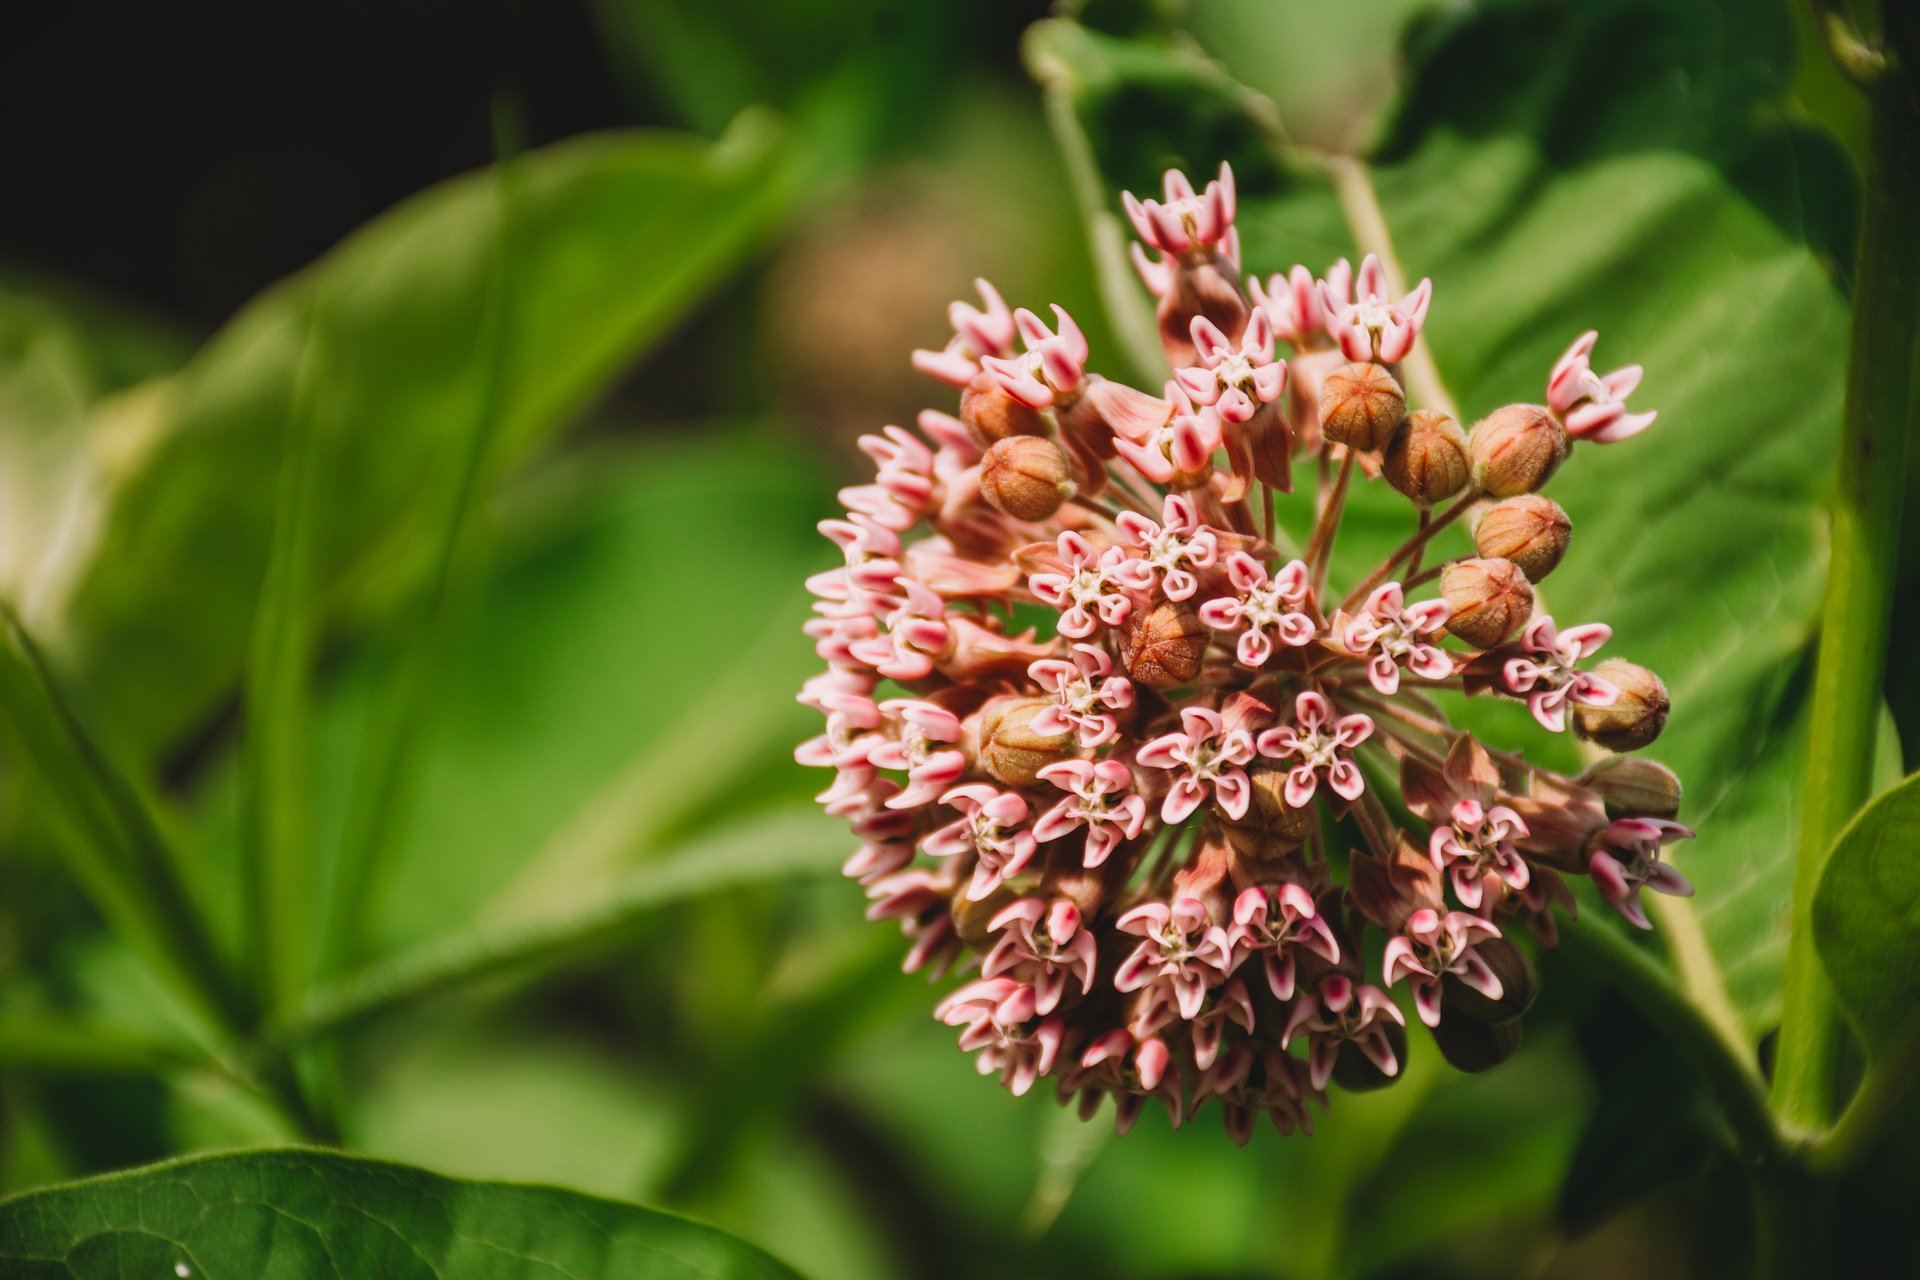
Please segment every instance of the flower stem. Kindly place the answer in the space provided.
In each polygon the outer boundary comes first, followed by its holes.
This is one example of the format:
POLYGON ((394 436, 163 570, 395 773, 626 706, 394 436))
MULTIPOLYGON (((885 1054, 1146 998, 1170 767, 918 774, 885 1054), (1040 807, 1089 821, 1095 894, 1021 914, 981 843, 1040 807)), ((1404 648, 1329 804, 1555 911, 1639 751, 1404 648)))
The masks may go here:
POLYGON ((1356 460, 1355 451, 1348 449, 1312 534, 1304 557, 1312 576, 1313 596, 1318 600, 1325 580, 1327 567, 1330 562, 1333 539, 1339 525, 1356 460))
POLYGON ((1871 121, 1837 489, 1833 502, 1830 567, 1815 677, 1800 838, 1772 1103, 1787 1130, 1816 1134, 1832 1121, 1837 1099, 1835 1065, 1843 1034, 1835 997, 1813 945, 1812 901, 1834 837, 1869 794, 1896 573, 1907 437, 1914 425, 1915 315, 1920 312, 1920 242, 1912 235, 1911 211, 1920 204, 1920 99, 1913 68, 1920 62, 1920 17, 1902 4, 1885 4, 1886 33, 1898 56, 1869 92, 1871 121))
POLYGON ((1428 541, 1463 515, 1480 497, 1478 490, 1471 490, 1437 516, 1432 516, 1429 509, 1423 509, 1421 523, 1417 530, 1352 590, 1343 602, 1342 607, 1350 610, 1385 580, 1399 562, 1411 555, 1417 557, 1428 541))

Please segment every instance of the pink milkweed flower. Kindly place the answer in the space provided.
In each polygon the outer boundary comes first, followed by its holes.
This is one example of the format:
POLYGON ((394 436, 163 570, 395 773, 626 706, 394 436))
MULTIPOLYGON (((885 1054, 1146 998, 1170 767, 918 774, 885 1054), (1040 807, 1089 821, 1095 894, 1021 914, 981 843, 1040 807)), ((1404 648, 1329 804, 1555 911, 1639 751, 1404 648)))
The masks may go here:
POLYGON ((1169 824, 1181 823, 1212 796, 1229 817, 1237 820, 1246 816, 1252 795, 1244 766, 1255 756, 1255 739, 1245 727, 1228 728, 1220 712, 1208 708, 1188 706, 1180 710, 1182 730, 1166 733, 1142 745, 1135 754, 1138 764, 1149 768, 1179 771, 1162 803, 1161 820, 1169 824))
POLYGON ((1389 1021, 1404 1026, 1405 1018, 1385 993, 1372 985, 1358 984, 1343 974, 1330 974, 1322 979, 1317 994, 1302 995, 1295 1003, 1280 1044, 1285 1050, 1303 1029, 1309 1037, 1309 1082, 1315 1091, 1323 1090, 1331 1076, 1342 1043, 1351 1043, 1386 1076, 1398 1075, 1398 1057, 1383 1023, 1389 1021))
POLYGON ((829 519, 818 522, 817 529, 841 549, 845 560, 844 569, 810 576, 806 585, 816 594, 829 599, 850 599, 871 605, 876 598, 897 594, 899 587, 901 544, 897 533, 864 514, 855 512, 845 519, 829 519))
POLYGON ((1121 915, 1114 923, 1119 931, 1143 937, 1115 972, 1114 987, 1124 993, 1161 987, 1183 1019, 1190 1020, 1200 1014, 1208 989, 1224 980, 1231 956, 1224 929, 1212 923, 1205 905, 1194 897, 1180 897, 1170 903, 1146 902, 1121 915))
POLYGON ((1322 301, 1319 283, 1306 267, 1296 263, 1287 275, 1271 275, 1264 289, 1257 277, 1248 277, 1248 289, 1255 306, 1266 315, 1277 339, 1286 342, 1297 351, 1321 345, 1326 336, 1327 311, 1322 301))
POLYGON ((1075 640, 1087 638, 1102 624, 1111 627, 1123 624, 1131 612, 1131 601, 1116 581, 1116 570, 1127 553, 1120 547, 1108 547, 1097 551, 1080 533, 1066 530, 1057 537, 1059 571, 1032 572, 1027 586, 1038 599, 1062 611, 1056 627, 1059 635, 1075 640))
MULTIPOLYGON (((1218 1058, 1228 1025, 1236 1026, 1250 1036, 1255 1028, 1255 1011, 1250 997, 1243 983, 1236 978, 1230 978, 1214 989, 1201 1012, 1189 1022, 1189 1035, 1196 1068, 1203 1072, 1212 1067, 1218 1058)), ((1165 999, 1164 989, 1149 991, 1149 998, 1165 999)), ((1171 1012, 1150 1016, 1171 1020, 1171 1012)))
POLYGON ((1045 842, 1062 838, 1081 826, 1087 829, 1083 866, 1093 868, 1103 864, 1122 839, 1137 838, 1147 817, 1146 800, 1133 792, 1134 776, 1124 763, 1114 758, 1095 761, 1072 759, 1045 765, 1037 771, 1037 776, 1071 793, 1041 816, 1032 829, 1035 840, 1045 842))
POLYGON ((887 425, 879 435, 863 434, 855 443, 877 466, 873 484, 843 488, 838 496, 851 512, 862 514, 896 533, 908 530, 933 511, 935 490, 936 455, 918 438, 897 425, 887 425))
POLYGON ((1038 1013, 1034 989, 1004 977, 978 979, 956 990, 936 1006, 935 1016, 948 1026, 964 1026, 959 1042, 962 1051, 978 1052, 977 1065, 981 1075, 999 1073, 1002 1084, 1016 1096, 1025 1095, 1036 1079, 1051 1072, 1066 1029, 1062 1020, 1054 1016, 1043 1017, 1035 1028, 1026 1026, 1038 1013))
POLYGON ((1644 930, 1652 927, 1637 897, 1642 887, 1667 895, 1689 897, 1695 892, 1690 882, 1660 858, 1661 847, 1677 840, 1692 838, 1695 832, 1678 822, 1655 818, 1632 817, 1613 820, 1598 837, 1599 848, 1589 857, 1589 871, 1605 900, 1629 922, 1644 930))
POLYGON ((1387 300, 1385 271, 1377 256, 1368 254, 1362 263, 1351 295, 1348 291, 1344 261, 1321 284, 1322 304, 1328 314, 1327 327, 1348 360, 1393 364, 1407 357, 1424 322, 1431 298, 1431 280, 1425 279, 1397 303, 1387 300))
POLYGON ((1300 809, 1312 800, 1322 775, 1335 794, 1348 801, 1356 800, 1366 788, 1360 770, 1343 754, 1367 740, 1374 730, 1371 717, 1359 713, 1334 719, 1332 704, 1318 691, 1300 691, 1295 700, 1295 723, 1263 731, 1256 742, 1259 754, 1281 760, 1298 760, 1289 771, 1282 796, 1288 805, 1300 809))
POLYGON ((1517 645, 1529 655, 1508 658, 1501 667, 1505 688, 1516 694, 1524 694, 1534 718, 1552 733, 1565 729, 1566 703, 1600 707, 1614 704, 1619 690, 1607 680, 1578 669, 1576 664, 1595 653, 1611 636, 1611 627, 1600 623, 1585 624, 1558 631, 1551 616, 1542 616, 1530 623, 1520 636, 1517 645))
POLYGON ((1309 1089, 1303 1078, 1308 1067, 1298 1059, 1270 1047, 1257 1054, 1250 1046, 1242 1044, 1203 1072, 1193 1092, 1196 1112, 1206 1101, 1217 1097, 1222 1103, 1224 1128, 1236 1145, 1243 1146, 1249 1141, 1255 1120, 1264 1111, 1277 1131, 1287 1136, 1297 1131, 1312 1133, 1310 1102, 1318 1092, 1309 1089))
POLYGON ((934 591, 911 579, 901 579, 902 595, 884 619, 885 633, 849 646, 855 657, 887 678, 909 681, 922 679, 932 672, 937 660, 947 652, 952 640, 945 604, 934 591))
POLYGON ((1390 939, 1382 954, 1383 976, 1389 986, 1406 976, 1414 994, 1417 1012, 1426 1026, 1437 1026, 1441 1019, 1442 976, 1451 973, 1467 986, 1494 1001, 1503 996, 1503 983, 1473 947, 1478 938, 1500 937, 1500 929, 1482 917, 1465 912, 1441 913, 1432 908, 1422 908, 1407 918, 1403 933, 1390 939))
POLYGON ((1250 554, 1235 551, 1224 560, 1228 578, 1238 595, 1217 597, 1202 604, 1196 613, 1201 622, 1216 631, 1242 631, 1236 646, 1236 657, 1243 666, 1260 669, 1274 653, 1274 641, 1293 647, 1309 645, 1317 631, 1311 618, 1299 608, 1307 603, 1310 594, 1308 569, 1301 560, 1292 560, 1270 577, 1265 566, 1250 554))
POLYGON ((1382 694, 1393 695, 1399 690, 1401 666, 1420 678, 1440 681, 1453 673, 1452 658, 1432 641, 1442 634, 1451 609, 1444 600, 1429 600, 1407 606, 1399 582, 1389 582, 1375 589, 1367 598, 1360 613, 1346 622, 1339 634, 1341 644, 1353 657, 1367 657, 1369 682, 1382 694))
POLYGON ((1035 410, 1051 406, 1058 396, 1077 391, 1084 378, 1084 367, 1090 353, 1087 340, 1069 314, 1056 303, 1053 308, 1059 331, 1052 330, 1032 312, 1023 308, 1015 312, 1015 320, 1027 349, 1020 357, 983 356, 980 362, 1005 393, 1035 410))
POLYGON ((872 903, 866 915, 871 922, 889 918, 899 919, 901 932, 912 944, 901 966, 909 974, 926 968, 932 980, 938 980, 962 954, 965 945, 958 932, 950 907, 953 879, 944 869, 938 872, 920 868, 909 868, 868 884, 867 894, 872 903))
POLYGON ((1078 642, 1072 646, 1073 660, 1043 659, 1030 664, 1028 675, 1041 689, 1055 697, 1055 704, 1037 715, 1031 725, 1034 732, 1047 736, 1073 730, 1083 748, 1094 749, 1111 740, 1118 731, 1118 722, 1112 712, 1130 708, 1134 702, 1134 689, 1126 677, 1112 675, 1112 658, 1103 647, 1078 642))
POLYGON ((1141 430, 1137 423, 1129 424, 1133 434, 1116 434, 1112 442, 1115 450, 1143 476, 1157 484, 1191 487, 1203 482, 1210 472, 1213 456, 1223 443, 1221 419, 1213 409, 1195 407, 1176 381, 1166 384, 1167 398, 1152 403, 1166 406, 1166 415, 1158 424, 1141 430))
POLYGON ((988 783, 972 783, 954 788, 941 797, 941 803, 962 810, 962 817, 926 835, 922 845, 929 857, 944 858, 972 852, 976 857, 972 878, 966 893, 968 901, 979 901, 993 892, 1005 878, 1021 873, 1032 859, 1037 846, 1033 832, 1024 828, 1030 813, 1025 799, 1017 793, 1000 791, 988 783))
POLYGON ((1179 1070, 1166 1043, 1158 1037, 1137 1038, 1126 1028, 1115 1028, 1094 1038, 1083 1052, 1076 1068, 1068 1073, 1061 1084, 1062 1098, 1078 1095, 1078 1114, 1082 1120, 1090 1119, 1106 1094, 1115 1097, 1115 1131, 1123 1136, 1133 1127, 1147 1099, 1157 1097, 1167 1109, 1173 1128, 1179 1128, 1184 1118, 1184 1103, 1179 1070))
POLYGON ((962 300, 951 302, 948 313, 954 335, 940 352, 916 348, 911 357, 913 367, 922 373, 963 389, 979 371, 982 356, 1004 357, 1012 354, 1015 322, 1003 298, 986 279, 976 279, 974 283, 985 306, 977 308, 962 300))
POLYGON ((1161 523, 1156 523, 1147 517, 1131 511, 1120 512, 1115 523, 1140 552, 1116 563, 1111 570, 1113 581, 1130 591, 1150 591, 1157 581, 1169 600, 1184 601, 1198 591, 1198 579, 1192 570, 1212 567, 1219 553, 1216 533, 1201 523, 1193 503, 1183 495, 1173 493, 1165 498, 1161 523))
POLYGON ((1224 333, 1204 316, 1195 315, 1190 331, 1202 365, 1176 370, 1175 379, 1197 404, 1213 407, 1225 424, 1250 421, 1260 406, 1277 400, 1286 385, 1287 367, 1284 360, 1276 360, 1272 321, 1263 309, 1255 309, 1243 335, 1240 348, 1236 352, 1224 333))
POLYGON ((1057 1005, 1069 981, 1078 976, 1082 996, 1092 990, 1098 949, 1092 932, 1083 928, 1079 908, 1064 898, 1050 903, 1031 897, 1018 900, 999 911, 989 923, 989 932, 1000 936, 981 964, 982 978, 1009 977, 1033 989, 1037 1014, 1050 1014, 1057 1005))
POLYGON ((1430 835, 1429 850, 1434 868, 1447 873, 1457 898, 1468 910, 1478 910, 1483 900, 1487 877, 1496 877, 1517 893, 1526 890, 1531 880, 1530 869, 1514 842, 1531 834, 1518 812, 1503 804, 1483 805, 1481 801, 1470 797, 1457 800, 1450 812, 1451 824, 1437 826, 1430 835))
MULTIPOLYGON (((1169 255, 1182 256, 1214 245, 1229 237, 1236 212, 1236 193, 1231 167, 1223 161, 1218 176, 1198 194, 1183 172, 1167 169, 1163 179, 1164 201, 1138 199, 1130 192, 1123 192, 1122 201, 1131 223, 1143 241, 1169 255)), ((1237 252, 1226 255, 1237 260, 1237 252)))
POLYGON ((1313 898, 1302 885, 1289 883, 1280 885, 1254 886, 1244 889, 1234 902, 1234 924, 1228 933, 1235 968, 1257 954, 1262 957, 1269 986, 1274 996, 1282 1001, 1293 999, 1296 983, 1296 950, 1304 949, 1331 964, 1339 963, 1339 945, 1328 923, 1319 915, 1313 898))
POLYGON ((898 698, 880 704, 880 709, 897 720, 897 737, 874 747, 867 755, 869 762, 882 769, 906 770, 910 785, 886 803, 893 809, 911 808, 933 801, 958 780, 967 767, 964 753, 955 746, 941 751, 940 744, 959 744, 962 732, 960 720, 950 711, 932 702, 898 698))
POLYGON ((869 695, 873 687, 872 679, 836 668, 807 680, 797 700, 826 715, 826 731, 796 747, 795 760, 803 765, 841 768, 847 764, 867 762, 886 716, 869 695))
POLYGON ((1569 437, 1610 444, 1636 435, 1654 423, 1658 411, 1628 414, 1624 402, 1641 381, 1644 372, 1641 365, 1630 365, 1603 376, 1594 374, 1588 360, 1597 339, 1597 331, 1588 331, 1573 343, 1554 366, 1547 387, 1548 407, 1562 417, 1569 437))

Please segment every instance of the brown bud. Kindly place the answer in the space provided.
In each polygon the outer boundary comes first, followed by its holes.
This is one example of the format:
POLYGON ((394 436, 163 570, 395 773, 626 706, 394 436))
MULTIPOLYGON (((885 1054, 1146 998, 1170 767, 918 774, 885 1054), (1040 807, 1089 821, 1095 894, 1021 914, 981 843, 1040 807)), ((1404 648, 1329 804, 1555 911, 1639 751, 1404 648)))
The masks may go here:
POLYGON ((1465 433, 1454 419, 1438 412, 1418 411, 1407 416, 1390 437, 1383 460, 1383 474, 1396 490, 1423 506, 1432 506, 1463 490, 1470 475, 1465 433))
POLYGON ((1525 573, 1511 561, 1500 559, 1466 559, 1449 564, 1441 575, 1441 593, 1451 611, 1446 625, 1450 633, 1482 649, 1493 648, 1509 639, 1532 616, 1534 594, 1525 573))
POLYGON ((1299 848, 1311 832, 1317 817, 1313 806, 1295 808, 1286 804, 1284 797, 1287 769, 1275 765, 1259 764, 1247 769, 1250 792, 1250 804, 1244 820, 1226 825, 1226 835, 1236 852, 1245 858, 1256 860, 1281 856, 1299 848))
POLYGON ((1212 633, 1185 604, 1165 600, 1146 612, 1134 611, 1121 634, 1121 657, 1131 680, 1151 688, 1168 688, 1188 683, 1197 676, 1212 633))
POLYGON ((962 391, 959 415, 979 445, 985 447, 997 441, 1015 436, 1039 436, 1048 433, 1046 421, 1038 411, 1012 398, 987 371, 981 370, 962 391))
POLYGON ((1510 1059, 1519 1049, 1522 1037, 1521 1021, 1517 1019, 1494 1023, 1486 1023, 1463 1017, 1446 1016, 1444 1012, 1440 1024, 1431 1030, 1435 1044, 1447 1062, 1458 1070, 1469 1073, 1486 1071, 1510 1059))
POLYGON ((1480 516, 1474 530, 1476 548, 1482 557, 1510 559, 1523 570, 1530 582, 1538 583, 1559 563, 1565 553, 1570 532, 1570 522, 1564 510, 1552 500, 1537 494, 1525 494, 1494 504, 1480 516))
POLYGON ((1016 436, 996 441, 987 451, 982 466, 980 485, 981 495, 996 509, 1017 520, 1035 522, 1049 519, 1075 490, 1069 479, 1069 462, 1063 449, 1051 439, 1033 436, 1016 436))
POLYGON ((1474 427, 1469 442, 1473 478, 1480 488, 1498 498, 1509 498, 1539 489, 1564 459, 1569 449, 1569 439, 1563 426, 1543 407, 1515 403, 1496 410, 1474 427))
POLYGON ((1319 403, 1320 428, 1327 439, 1363 451, 1382 449, 1406 415, 1405 396, 1399 384, 1385 368, 1369 362, 1347 364, 1329 374, 1322 384, 1319 403))
MULTIPOLYGON (((1341 1042, 1334 1066, 1333 1079, 1345 1092, 1358 1093, 1380 1089, 1393 1083, 1398 1075, 1388 1076, 1351 1041, 1341 1042)), ((1382 1018, 1375 1024, 1381 1027, 1392 1049, 1396 1062, 1403 1071, 1408 1060, 1406 1031, 1401 1025, 1382 1018)))
POLYGON ((957 930, 962 940, 975 948, 990 947, 994 941, 989 928, 990 923, 1001 910, 1021 896, 1014 885, 1003 883, 983 899, 976 901, 968 898, 965 881, 953 894, 952 915, 957 930))
POLYGON ((1617 756, 1592 769, 1585 779, 1586 785, 1601 796, 1611 815, 1671 818, 1678 813, 1682 796, 1681 782, 1671 769, 1655 761, 1617 756))
POLYGON ((1592 674, 1618 688, 1619 696, 1613 704, 1605 707, 1579 706, 1575 708, 1574 724, 1579 735, 1617 753, 1636 750, 1653 742, 1660 734, 1668 717, 1670 706, 1667 690, 1657 675, 1644 667, 1617 659, 1608 659, 1593 668, 1592 674))
POLYGON ((991 700, 981 712, 977 754, 980 765, 997 780, 1011 787, 1026 787, 1038 784, 1038 769, 1071 755, 1074 735, 1071 730, 1055 734, 1041 734, 1032 729, 1032 719, 1054 704, 1050 699, 1005 696, 991 700))
POLYGON ((1488 938, 1475 944, 1474 951, 1488 965, 1502 985, 1502 996, 1495 1001, 1448 973, 1443 979, 1443 1007, 1448 1018, 1457 1015, 1482 1023, 1499 1023, 1517 1018, 1529 1008, 1537 992, 1537 976, 1531 963, 1520 949, 1504 938, 1488 938))

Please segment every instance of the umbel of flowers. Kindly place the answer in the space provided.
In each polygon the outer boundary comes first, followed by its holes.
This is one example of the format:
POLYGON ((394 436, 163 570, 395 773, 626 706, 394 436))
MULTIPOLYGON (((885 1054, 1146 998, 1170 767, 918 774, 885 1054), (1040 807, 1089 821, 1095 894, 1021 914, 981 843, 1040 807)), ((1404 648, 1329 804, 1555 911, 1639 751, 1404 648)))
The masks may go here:
POLYGON ((861 842, 844 869, 911 942, 904 967, 964 978, 934 1009, 980 1066, 1018 1095, 1045 1077, 1089 1115, 1110 1095, 1123 1132, 1153 1098, 1177 1123, 1213 1102, 1238 1141, 1264 1112, 1282 1132, 1308 1129, 1329 1088, 1374 1089, 1398 1077, 1409 1049, 1404 1001, 1456 1067, 1484 1070, 1513 1053, 1536 977, 1511 935, 1520 926, 1551 946, 1556 909, 1573 911, 1567 876, 1590 875, 1606 903, 1645 929, 1640 892, 1690 893, 1662 849, 1692 833, 1674 821, 1681 788, 1664 766, 1615 754, 1575 778, 1556 774, 1453 728, 1445 712, 1446 691, 1522 701, 1539 723, 1622 754, 1652 743, 1669 713, 1666 689, 1650 670, 1598 654, 1612 637, 1603 622, 1564 625, 1541 610, 1536 588, 1567 552, 1570 518, 1542 489, 1579 444, 1613 444, 1647 429, 1656 415, 1626 408, 1641 370, 1592 371, 1593 332, 1576 339, 1546 378, 1543 403, 1497 406, 1469 430, 1441 412, 1408 409, 1400 372, 1429 314, 1430 282, 1402 294, 1377 259, 1242 281, 1231 172, 1200 189, 1169 172, 1162 200, 1124 199, 1171 368, 1161 388, 1135 389, 1092 371, 1088 342, 1066 311, 1010 310, 990 284, 950 309, 953 338, 913 363, 951 389, 947 406, 862 439, 875 478, 841 492, 847 514, 820 526, 845 561, 809 581, 817 600, 807 630, 827 667, 800 694, 826 724, 796 755, 835 774, 820 800, 861 842), (1355 478, 1396 489, 1410 504, 1406 542, 1360 580, 1330 582, 1331 555, 1355 478), (1429 538, 1466 520, 1477 554, 1422 568, 1429 538), (1275 531, 1275 502, 1311 503, 1311 534, 1298 546, 1275 531), (1301 463, 1318 474, 1315 494, 1286 497, 1301 463))

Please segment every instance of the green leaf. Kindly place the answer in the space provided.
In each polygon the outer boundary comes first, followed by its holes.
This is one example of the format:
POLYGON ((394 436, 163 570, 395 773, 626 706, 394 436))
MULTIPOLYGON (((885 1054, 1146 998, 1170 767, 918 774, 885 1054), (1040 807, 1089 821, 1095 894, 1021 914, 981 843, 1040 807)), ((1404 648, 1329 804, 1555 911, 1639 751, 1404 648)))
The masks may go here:
POLYGON ((267 1277, 379 1277, 383 1280, 625 1280, 629 1277, 700 1280, 792 1277, 797 1274, 754 1247, 708 1227, 653 1210, 548 1187, 459 1181, 405 1166, 315 1151, 284 1150, 193 1158, 30 1193, 0 1202, 0 1259, 17 1280, 106 1280, 134 1275, 192 1280, 263 1280, 267 1277))
MULTIPOLYGON (((430 473, 455 467, 485 379, 476 377, 501 204, 500 185, 486 172, 453 180, 414 198, 357 233, 306 272, 269 291, 240 314, 151 403, 109 481, 112 501, 64 610, 61 653, 104 718, 142 751, 165 746, 211 709, 237 673, 263 572, 286 407, 313 297, 324 292, 337 346, 316 399, 315 486, 330 497, 315 535, 317 588, 335 594, 419 576, 430 473)), ((755 244, 782 202, 783 185, 770 127, 754 116, 714 146, 659 133, 609 133, 573 139, 523 156, 513 326, 518 338, 500 393, 498 445, 504 457, 520 456, 658 336, 755 244)))
POLYGON ((1912 1024, 1920 1005, 1920 773, 1876 796, 1837 837, 1814 899, 1814 933, 1819 955, 1846 1013, 1871 1055, 1879 1053, 1912 1024))
MULTIPOLYGON (((1693 945, 1681 973, 1705 1004, 1736 1010, 1749 1044, 1775 1019, 1798 802, 1794 766, 1805 733, 1799 678, 1810 652, 1822 574, 1822 502, 1837 432, 1847 313, 1832 271, 1851 234, 1850 179, 1833 143, 1785 124, 1778 108, 1790 79, 1792 28, 1784 3, 1716 6, 1607 0, 1472 7, 1417 28, 1407 48, 1408 90, 1376 155, 1346 165, 1339 187, 1317 172, 1318 157, 1288 143, 1285 119, 1183 43, 1128 44, 1055 22, 1035 28, 1028 58, 1069 95, 1112 204, 1119 188, 1145 189, 1169 163, 1204 172, 1228 158, 1240 176, 1243 261, 1262 274, 1357 251, 1348 222, 1377 208, 1405 273, 1437 285, 1426 337, 1443 383, 1468 422, 1509 401, 1537 402, 1558 353, 1586 328, 1599 328, 1601 368, 1644 362, 1647 377, 1634 402, 1662 412, 1652 432, 1614 447, 1581 446, 1547 489, 1573 519, 1572 551, 1540 592, 1546 608, 1567 624, 1603 618, 1616 632, 1607 652, 1652 666, 1671 688, 1674 716, 1651 754, 1674 766, 1689 788, 1683 816, 1701 835, 1673 855, 1699 892, 1666 936, 1693 945)), ((1335 582, 1357 578, 1414 528, 1409 505, 1381 484, 1357 492, 1335 553, 1335 582)), ((1562 767, 1576 763, 1569 739, 1546 744, 1514 707, 1474 705, 1474 726, 1562 767)), ((1450 529, 1435 556, 1461 554, 1466 535, 1450 529)))
POLYGON ((778 812, 723 830, 582 895, 577 901, 514 921, 477 925, 448 937, 423 944, 314 989, 285 1035, 294 1040, 311 1037, 455 985, 506 972, 543 972, 619 939, 655 911, 705 895, 759 882, 833 872, 845 840, 828 819, 811 810, 778 812))

